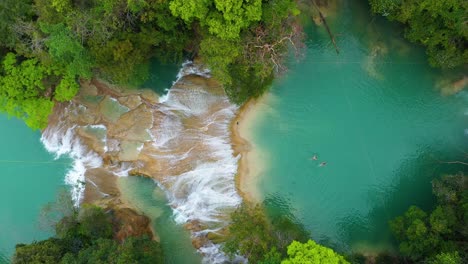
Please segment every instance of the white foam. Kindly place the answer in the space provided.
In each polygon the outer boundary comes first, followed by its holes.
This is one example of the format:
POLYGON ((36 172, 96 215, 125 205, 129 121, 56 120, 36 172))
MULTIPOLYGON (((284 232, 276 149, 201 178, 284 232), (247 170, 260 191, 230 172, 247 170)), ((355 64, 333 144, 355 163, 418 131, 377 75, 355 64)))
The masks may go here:
POLYGON ((129 173, 133 168, 132 164, 128 162, 122 162, 118 164, 112 167, 111 166, 112 172, 113 174, 120 177, 125 177, 129 176, 129 173))
POLYGON ((52 127, 48 126, 43 133, 41 137, 42 142, 48 152, 55 154, 55 159, 57 159, 64 155, 65 155, 73 159, 72 168, 67 173, 65 179, 65 183, 69 184, 72 187, 71 192, 75 206, 79 206, 80 203, 83 197, 84 189, 85 177, 86 169, 102 167, 102 160, 100 156, 86 148, 76 136, 74 131, 77 126, 73 126, 69 128, 59 127, 52 127))
POLYGON ((232 260, 222 253, 221 246, 218 244, 214 244, 210 242, 199 249, 199 251, 205 256, 203 259, 203 263, 205 264, 222 263, 248 263, 248 260, 242 256, 236 255, 232 260))
MULTIPOLYGON (((178 175, 167 175, 161 185, 167 196, 174 213, 175 221, 181 225, 189 221, 199 221, 207 228, 191 234, 195 237, 211 232, 215 232, 228 224, 226 221, 228 212, 234 210, 241 202, 241 198, 238 194, 235 185, 238 157, 234 157, 229 136, 229 125, 237 109, 235 105, 230 104, 226 96, 219 96, 213 95, 203 90, 191 89, 182 89, 175 86, 168 93, 158 110, 165 114, 158 130, 153 130, 155 140, 153 144, 157 149, 167 151, 167 154, 153 155, 158 159, 167 159, 174 167, 183 160, 189 158, 191 168, 178 175), (181 119, 194 117, 202 119, 202 126, 185 128, 181 119), (182 154, 177 155, 171 154, 171 149, 177 150, 181 142, 193 142, 193 146, 182 154), (204 150, 203 155, 194 150, 197 142, 201 142, 204 150), (225 107, 211 113, 213 107, 224 103, 225 107)), ((225 263, 228 259, 222 252, 219 246, 210 242, 198 250, 204 255, 204 263, 225 263)), ((184 76, 192 74, 210 77, 209 70, 194 64, 189 61, 184 63, 177 77, 176 83, 184 76)), ((236 262, 245 262, 245 259, 237 257, 236 262)))
MULTIPOLYGON (((146 146, 151 147, 157 151, 146 153, 156 160, 164 160, 166 166, 184 170, 174 170, 174 175, 162 175, 165 180, 159 183, 165 193, 174 211, 175 220, 181 224, 191 221, 199 221, 206 229, 191 233, 193 237, 205 235, 209 232, 216 232, 227 225, 227 214, 238 206, 241 202, 241 198, 238 194, 235 185, 238 157, 234 157, 229 136, 229 125, 236 112, 237 107, 229 103, 227 96, 213 95, 201 89, 181 89, 176 86, 160 97, 159 103, 152 106, 154 113, 153 119, 162 118, 159 124, 148 130, 152 143, 138 146, 138 151, 144 151, 146 146), (193 125, 189 119, 193 117, 193 125)), ((86 170, 102 166, 102 160, 97 154, 90 151, 85 148, 74 131, 79 127, 60 122, 54 127, 50 127, 45 130, 42 137, 42 141, 48 151, 55 154, 56 158, 66 154, 74 160, 72 169, 67 173, 66 182, 73 186, 72 194, 76 205, 82 200, 84 185, 76 183, 84 182, 86 170)), ((219 245, 208 243, 198 250, 204 255, 204 263, 223 263, 229 259, 221 252, 219 245)), ((179 72, 176 82, 186 75, 210 76, 209 70, 187 60, 179 72)), ((109 171, 118 176, 126 176, 140 163, 121 162, 109 167, 109 171)), ((109 136, 106 141, 109 151, 119 151, 119 140, 109 136)), ((106 129, 105 126, 97 125, 91 127, 98 129, 106 129)), ((63 119, 68 120, 65 113, 63 119)))
POLYGON ((163 95, 159 96, 159 103, 163 103, 167 101, 169 89, 165 89, 165 92, 167 92, 163 95))
POLYGON ((202 76, 206 78, 210 78, 211 77, 210 70, 202 65, 198 64, 194 64, 193 61, 188 60, 183 63, 183 64, 176 77, 176 80, 172 83, 174 84, 179 81, 182 77, 189 75, 195 75, 202 76))

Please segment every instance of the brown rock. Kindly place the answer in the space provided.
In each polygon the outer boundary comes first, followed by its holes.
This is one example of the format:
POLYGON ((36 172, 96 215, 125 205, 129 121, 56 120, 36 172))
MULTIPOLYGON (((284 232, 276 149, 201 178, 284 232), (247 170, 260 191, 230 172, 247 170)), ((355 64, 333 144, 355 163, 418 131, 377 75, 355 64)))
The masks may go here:
POLYGON ((121 97, 118 99, 121 104, 129 108, 130 109, 134 109, 138 107, 142 102, 141 97, 137 95, 131 95, 127 96, 121 97))
POLYGON ((141 93, 141 98, 145 100, 151 104, 157 104, 159 101, 159 97, 154 91, 150 90, 143 90, 141 93))
POLYGON ((124 139, 130 141, 137 141, 144 142, 152 139, 151 138, 147 130, 153 126, 153 116, 151 111, 146 105, 142 104, 135 109, 124 114, 111 126, 109 126, 109 136, 115 138, 120 139, 124 139))
POLYGON ((153 233, 151 229, 150 222, 149 218, 143 215, 141 215, 129 208, 122 208, 120 209, 115 209, 113 213, 114 223, 114 238, 121 242, 127 238, 133 236, 139 236, 146 235, 151 238, 153 238, 153 233))

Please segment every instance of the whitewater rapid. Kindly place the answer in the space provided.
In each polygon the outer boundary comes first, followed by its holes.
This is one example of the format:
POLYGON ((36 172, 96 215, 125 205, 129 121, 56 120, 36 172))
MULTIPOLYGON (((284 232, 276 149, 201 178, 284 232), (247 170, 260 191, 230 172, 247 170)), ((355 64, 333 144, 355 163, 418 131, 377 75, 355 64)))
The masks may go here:
POLYGON ((135 94, 101 94, 98 86, 98 91, 80 95, 72 103, 62 105, 55 113, 55 121, 44 130, 41 139, 46 149, 58 158, 65 155, 73 159, 73 165, 66 175, 66 183, 71 186, 73 198, 77 207, 83 201, 87 170, 103 167, 117 176, 129 176, 129 174, 143 174, 154 179, 165 192, 172 208, 176 222, 180 224, 191 223, 198 227, 190 229, 194 239, 201 238, 205 241, 199 250, 204 256, 204 263, 221 263, 227 260, 218 247, 206 238, 208 233, 215 233, 227 226, 229 214, 242 202, 235 186, 238 157, 234 156, 230 140, 229 126, 238 108, 230 102, 220 87, 211 81, 209 70, 187 61, 181 69, 172 88, 156 102, 147 99, 143 95, 137 98, 135 94))

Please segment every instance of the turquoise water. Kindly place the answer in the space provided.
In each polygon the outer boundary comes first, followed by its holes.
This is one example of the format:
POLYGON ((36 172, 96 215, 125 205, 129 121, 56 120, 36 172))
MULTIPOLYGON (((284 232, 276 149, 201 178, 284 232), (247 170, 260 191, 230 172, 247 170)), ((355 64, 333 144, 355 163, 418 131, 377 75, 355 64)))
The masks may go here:
POLYGON ((353 1, 344 1, 335 17, 330 17, 328 22, 335 35, 340 52, 338 56, 325 30, 310 24, 306 27, 306 49, 303 59, 297 63, 292 63, 286 76, 275 83, 266 101, 267 106, 261 113, 253 129, 255 143, 262 152, 267 153, 266 168, 259 181, 258 187, 263 198, 268 199, 272 208, 289 207, 291 211, 311 232, 313 238, 337 249, 367 251, 392 249, 394 243, 387 226, 387 221, 404 212, 408 206, 415 204, 427 210, 433 203, 430 180, 442 174, 456 172, 464 168, 445 164, 439 161, 459 159, 468 146, 468 140, 465 130, 468 126, 468 92, 464 91, 455 96, 442 96, 435 86, 442 74, 428 67, 423 49, 409 44, 400 38, 401 30, 380 19, 372 19, 369 15, 367 6, 357 4, 353 1), (319 161, 310 160, 315 153, 319 161), (320 167, 320 162, 327 162, 326 166, 320 167))
POLYGON ((39 214, 44 205, 54 201, 60 189, 64 188, 64 175, 71 162, 64 160, 54 161, 53 157, 43 148, 38 131, 34 132, 21 121, 16 119, 9 119, 4 115, 0 115, 0 169, 1 173, 0 180, 0 263, 7 262, 11 256, 17 243, 29 243, 35 240, 47 239, 52 234, 51 230, 44 229, 39 223, 39 214))
POLYGON ((153 227, 159 236, 161 245, 164 253, 165 263, 172 264, 177 263, 192 264, 201 263, 201 257, 192 246, 189 232, 175 222, 173 216, 172 210, 168 204, 165 194, 155 183, 152 179, 140 177, 123 177, 119 179, 119 185, 122 192, 122 196, 136 209, 151 219, 153 227))

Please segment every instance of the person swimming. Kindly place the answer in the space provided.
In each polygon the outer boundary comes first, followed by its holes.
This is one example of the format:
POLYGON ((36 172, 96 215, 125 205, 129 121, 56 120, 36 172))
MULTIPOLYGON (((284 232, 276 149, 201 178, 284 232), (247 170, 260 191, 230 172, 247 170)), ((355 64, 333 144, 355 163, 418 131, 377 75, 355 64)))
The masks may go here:
POLYGON ((326 165, 328 163, 326 162, 321 162, 319 165, 319 167, 322 167, 326 165))
POLYGON ((312 160, 318 160, 318 158, 316 154, 314 154, 311 159, 312 160))

